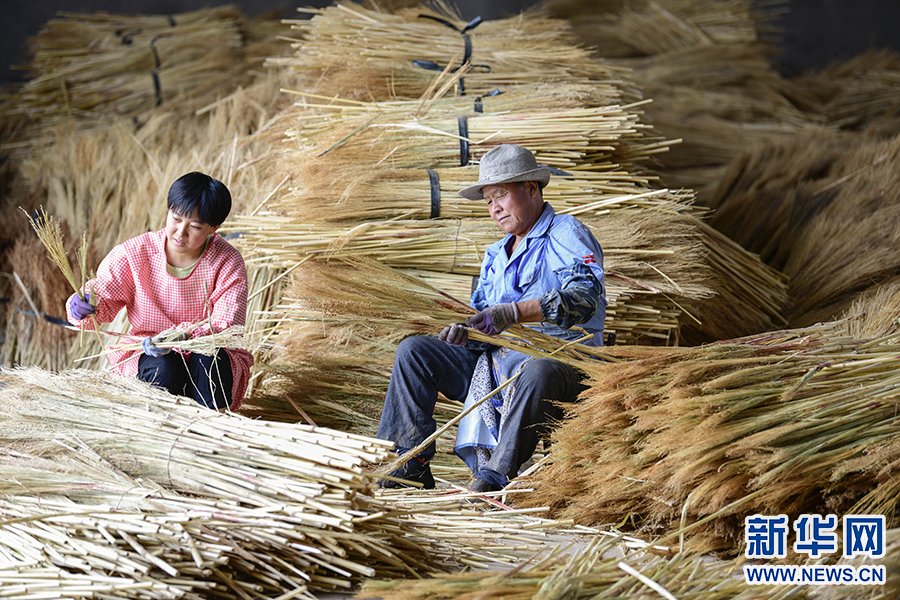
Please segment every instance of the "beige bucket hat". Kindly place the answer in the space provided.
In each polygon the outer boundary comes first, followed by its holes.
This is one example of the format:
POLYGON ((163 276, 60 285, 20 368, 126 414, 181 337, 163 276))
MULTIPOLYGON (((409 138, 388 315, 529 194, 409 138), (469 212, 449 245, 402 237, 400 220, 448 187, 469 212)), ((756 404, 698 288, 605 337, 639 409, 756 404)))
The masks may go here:
POLYGON ((550 169, 546 167, 539 167, 532 152, 521 146, 510 144, 504 144, 496 147, 484 154, 480 161, 479 180, 477 184, 464 188, 457 193, 461 196, 471 200, 484 199, 482 190, 483 186, 505 183, 528 181, 537 181, 542 189, 548 184, 551 174, 550 169))

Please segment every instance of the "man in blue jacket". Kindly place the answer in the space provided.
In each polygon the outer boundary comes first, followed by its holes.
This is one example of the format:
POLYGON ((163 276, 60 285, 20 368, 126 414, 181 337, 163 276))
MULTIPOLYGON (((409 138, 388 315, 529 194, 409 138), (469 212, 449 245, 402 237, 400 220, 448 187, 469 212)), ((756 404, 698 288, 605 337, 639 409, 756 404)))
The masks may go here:
MULTIPOLYGON (((559 215, 543 200, 542 189, 550 182, 550 169, 538 166, 533 154, 524 147, 506 144, 491 149, 481 160, 478 183, 458 192, 467 199, 485 199, 491 216, 506 236, 487 248, 471 303, 478 313, 444 329, 438 337, 416 336, 405 339, 398 348, 377 438, 394 441, 400 454, 418 445, 437 429, 433 414, 439 391, 450 399, 474 402, 522 369, 518 379, 460 423, 455 451, 475 473, 470 490, 481 492, 501 490, 533 453, 552 420, 562 415, 555 402, 573 402, 584 388, 578 373, 570 366, 550 358, 532 358, 509 349, 467 341, 470 327, 493 337, 519 322, 567 341, 583 337, 584 333, 569 329, 576 324, 595 337, 585 343, 601 346, 606 304, 602 249, 590 230, 573 216, 559 215)), ((422 484, 427 489, 435 486, 429 463, 435 452, 433 444, 390 475, 422 484)), ((399 487, 399 482, 385 480, 385 487, 399 487)))

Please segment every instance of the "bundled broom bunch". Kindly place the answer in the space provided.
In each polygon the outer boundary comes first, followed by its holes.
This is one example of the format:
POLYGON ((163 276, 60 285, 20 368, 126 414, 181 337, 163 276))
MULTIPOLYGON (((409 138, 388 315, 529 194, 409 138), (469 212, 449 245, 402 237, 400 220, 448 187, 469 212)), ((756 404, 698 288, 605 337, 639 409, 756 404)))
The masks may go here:
POLYGON ((31 42, 32 59, 28 67, 33 75, 11 100, 16 109, 26 115, 44 131, 50 132, 62 124, 73 120, 91 125, 106 122, 115 117, 135 117, 177 98, 182 103, 200 97, 230 92, 235 82, 246 68, 243 64, 242 15, 232 8, 224 7, 168 16, 137 16, 100 13, 90 14, 66 14, 49 22, 31 42))
POLYGON ((525 549, 535 549, 541 529, 558 529, 565 524, 527 517, 521 513, 464 514, 456 497, 421 509, 412 497, 404 505, 370 494, 375 475, 365 467, 393 456, 387 442, 324 429, 251 420, 213 412, 138 382, 79 370, 55 374, 31 369, 5 372, 0 376, 3 420, 0 498, 0 555, 5 563, 0 578, 6 597, 54 588, 137 598, 212 598, 216 597, 269 598, 281 595, 312 598, 311 592, 348 588, 364 577, 410 577, 466 564, 481 568, 512 559, 525 549), (449 526, 455 530, 452 539, 439 534, 449 526))
POLYGON ((480 17, 466 24, 448 3, 441 1, 428 6, 400 9, 394 14, 368 10, 346 0, 324 9, 302 8, 297 10, 314 16, 310 19, 293 21, 292 27, 300 32, 296 56, 269 59, 267 63, 313 74, 310 79, 319 81, 313 90, 325 95, 364 100, 417 98, 428 86, 436 72, 459 69, 465 63, 471 67, 457 85, 460 95, 481 96, 499 88, 503 90, 536 83, 591 84, 600 104, 619 103, 623 97, 637 98, 636 90, 625 86, 617 70, 592 61, 587 50, 573 44, 570 29, 560 20, 547 18, 537 11, 526 12, 516 17, 482 22, 480 17))
POLYGON ((838 317, 849 308, 857 295, 871 287, 889 283, 900 274, 896 253, 896 221, 900 216, 896 202, 885 200, 884 190, 896 189, 898 176, 892 166, 900 151, 900 138, 895 136, 887 139, 815 130, 792 141, 774 142, 747 152, 734 162, 717 192, 718 208, 710 223, 749 250, 759 253, 768 264, 784 272, 790 278, 789 293, 793 301, 789 321, 792 326, 801 326, 838 317))
POLYGON ((605 59, 607 64, 631 69, 633 79, 655 102, 647 107, 648 120, 668 138, 684 140, 677 151, 661 156, 668 185, 695 188, 700 203, 705 204, 728 161, 749 146, 766 139, 787 138, 823 120, 819 98, 801 85, 782 78, 770 64, 767 38, 772 31, 768 24, 781 8, 777 2, 762 7, 747 0, 652 0, 624 3, 605 0, 550 0, 546 5, 550 15, 570 20, 579 39, 595 48, 596 55, 605 59))
POLYGON ((900 81, 900 55, 884 50, 870 50, 842 62, 836 62, 819 71, 803 75, 797 79, 798 83, 811 89, 822 102, 829 125, 843 129, 861 130, 870 126, 895 132, 897 119, 900 115, 900 107, 895 92, 900 81))
POLYGON ((900 519, 898 483, 892 468, 900 457, 897 419, 897 353, 900 347, 895 333, 881 339, 854 339, 844 334, 842 322, 813 328, 778 332, 673 352, 658 350, 657 355, 593 370, 592 390, 554 435, 551 465, 533 476, 537 491, 522 502, 554 505, 558 513, 590 524, 621 520, 622 515, 630 515, 646 530, 675 529, 711 515, 718 516, 694 530, 691 543, 695 549, 730 548, 737 551, 743 541, 743 514, 882 514, 892 528, 900 519))

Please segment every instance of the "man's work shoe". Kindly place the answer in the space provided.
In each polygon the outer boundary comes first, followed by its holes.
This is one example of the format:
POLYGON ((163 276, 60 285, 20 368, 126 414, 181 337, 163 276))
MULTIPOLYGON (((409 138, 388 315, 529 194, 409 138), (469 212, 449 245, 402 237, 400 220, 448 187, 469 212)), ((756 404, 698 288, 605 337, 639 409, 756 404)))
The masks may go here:
MULTIPOLYGON (((398 469, 388 474, 392 477, 412 482, 420 483, 424 489, 431 489, 435 488, 435 481, 432 474, 429 463, 417 457, 410 460, 398 469)), ((386 479, 382 479, 379 483, 384 488, 418 487, 403 482, 386 479)))
POLYGON ((471 492, 481 493, 497 491, 503 489, 499 486, 494 485, 483 479, 475 478, 469 483, 468 488, 471 492))

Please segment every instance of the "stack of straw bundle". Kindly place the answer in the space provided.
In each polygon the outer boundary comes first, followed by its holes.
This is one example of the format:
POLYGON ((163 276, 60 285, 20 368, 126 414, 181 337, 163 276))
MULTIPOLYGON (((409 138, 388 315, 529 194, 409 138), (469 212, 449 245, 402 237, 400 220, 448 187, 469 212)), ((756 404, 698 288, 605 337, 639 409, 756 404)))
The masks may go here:
POLYGON ((490 93, 496 88, 507 89, 538 82, 569 83, 593 83, 598 89, 594 91, 607 99, 603 104, 621 103, 624 98, 637 99, 637 92, 623 80, 616 70, 592 61, 588 51, 574 44, 570 28, 561 20, 547 18, 539 11, 531 11, 512 18, 466 24, 446 2, 436 2, 433 6, 399 10, 396 14, 380 13, 344 0, 326 9, 301 8, 297 10, 314 15, 311 19, 294 21, 292 27, 300 32, 295 56, 272 59, 267 63, 313 74, 318 83, 313 90, 326 95, 365 100, 418 97, 431 81, 435 70, 454 69, 467 62, 472 66, 458 86, 460 92, 474 97, 490 93))
MULTIPOLYGON (((365 223, 334 236, 334 227, 286 223, 278 218, 277 235, 265 215, 252 219, 244 219, 242 224, 259 223, 252 232, 248 228, 241 245, 247 261, 290 268, 310 259, 324 261, 337 258, 367 256, 391 267, 478 275, 484 249, 498 238, 495 223, 483 219, 437 220, 397 220, 365 223)), ((702 247, 694 234, 696 222, 686 216, 648 212, 639 216, 613 213, 599 217, 579 216, 594 232, 603 245, 609 292, 613 296, 627 294, 655 294, 663 297, 700 299, 712 296, 712 290, 704 284, 712 277, 703 261, 702 247)))
POLYGON ((789 293, 792 303, 789 323, 793 326, 802 326, 840 316, 850 305, 856 295, 871 286, 884 283, 900 274, 895 248, 897 244, 895 223, 900 216, 896 203, 885 201, 884 190, 897 189, 897 175, 891 165, 900 151, 900 137, 884 139, 816 131, 789 142, 774 142, 747 153, 734 163, 718 191, 717 209, 711 224, 752 251, 759 252, 767 263, 782 271, 790 278, 789 293))
MULTIPOLYGON (((3 521, 0 552, 6 566, 38 576, 52 569, 54 583, 122 594, 126 597, 215 597, 270 598, 282 594, 313 599, 312 592, 349 588, 363 577, 408 577, 466 565, 483 568, 513 560, 524 550, 533 551, 543 530, 559 530, 566 524, 533 518, 520 511, 475 513, 458 509, 461 496, 423 505, 412 498, 370 495, 375 475, 365 466, 392 457, 388 442, 325 429, 260 421, 210 411, 134 380, 81 371, 52 374, 36 369, 17 370, 0 375, 3 417, 0 506, 3 521), (453 526, 453 536, 437 534, 453 526)), ((23 582, 27 575, 11 575, 4 583, 23 582)))
POLYGON ((551 504, 559 514, 587 523, 619 521, 628 514, 647 530, 674 529, 715 514, 715 520, 698 522, 691 545, 696 549, 730 548, 737 552, 743 542, 743 514, 883 514, 891 528, 900 518, 898 479, 891 474, 900 450, 897 441, 897 334, 879 339, 854 339, 841 333, 845 325, 839 322, 812 328, 778 332, 674 352, 658 349, 654 356, 593 370, 592 390, 553 436, 552 464, 532 477, 536 491, 522 503, 551 504))
POLYGON ((668 138, 685 142, 678 150, 660 157, 668 186, 684 186, 696 190, 699 201, 705 205, 728 160, 764 136, 789 138, 802 130, 823 122, 821 100, 800 84, 782 78, 769 63, 768 24, 782 9, 777 2, 761 8, 748 0, 662 0, 626 3, 603 0, 552 0, 546 4, 550 15, 570 19, 579 38, 596 49, 595 53, 608 64, 631 69, 631 77, 654 102, 647 107, 647 120, 668 138))
POLYGON ((770 331, 788 324, 784 314, 789 302, 789 281, 787 276, 779 271, 762 263, 759 256, 748 251, 704 222, 697 220, 695 225, 706 249, 706 261, 712 274, 712 281, 707 283, 716 291, 713 309, 705 305, 707 301, 687 298, 682 307, 689 315, 700 315, 699 319, 683 319, 680 330, 681 340, 688 345, 740 337, 748 333, 770 331))
POLYGON ((738 45, 758 42, 761 27, 766 27, 766 22, 779 13, 778 1, 758 8, 743 0, 549 0, 544 4, 554 17, 570 20, 577 36, 596 50, 599 56, 612 59, 661 54, 669 51, 701 45, 738 45))
POLYGON ((886 50, 870 50, 842 62, 836 62, 819 71, 803 75, 796 79, 798 83, 813 90, 822 102, 827 121, 830 125, 843 129, 861 130, 870 127, 895 131, 897 119, 900 115, 900 104, 897 99, 896 91, 900 78, 900 55, 886 50))
POLYGON ((246 68, 243 64, 243 40, 239 25, 244 17, 232 8, 224 7, 168 16, 137 16, 100 13, 90 14, 67 13, 47 23, 39 35, 31 40, 32 57, 29 67, 34 76, 10 99, 13 105, 46 131, 52 131, 62 123, 74 120, 93 124, 117 117, 134 117, 176 99, 181 103, 200 97, 230 92, 235 81, 246 68))
MULTIPOLYGON (((539 163, 561 169, 585 168, 597 156, 596 170, 603 170, 605 163, 616 161, 639 163, 647 160, 652 153, 664 151, 669 146, 649 143, 635 147, 635 143, 647 126, 640 124, 640 104, 568 109, 546 109, 475 113, 469 108, 462 116, 435 114, 417 118, 410 109, 417 103, 406 103, 396 107, 370 105, 372 110, 342 111, 339 121, 327 116, 316 121, 301 113, 297 129, 289 129, 285 134, 295 148, 310 147, 312 156, 317 157, 327 152, 334 155, 329 160, 345 166, 359 164, 361 154, 368 153, 377 161, 383 160, 396 169, 427 164, 432 168, 462 166, 478 159, 498 144, 517 143, 531 149, 539 163), (461 144, 469 145, 461 157, 461 144)), ((310 160, 301 156, 302 163, 310 160)))

